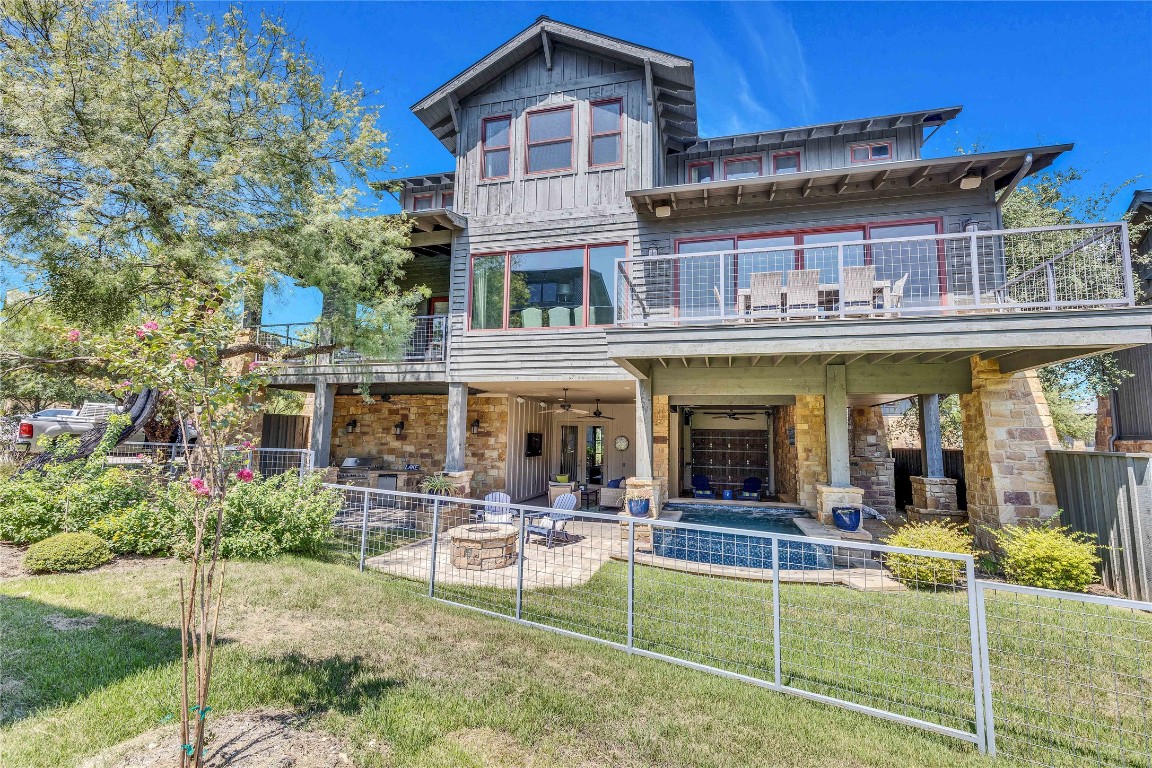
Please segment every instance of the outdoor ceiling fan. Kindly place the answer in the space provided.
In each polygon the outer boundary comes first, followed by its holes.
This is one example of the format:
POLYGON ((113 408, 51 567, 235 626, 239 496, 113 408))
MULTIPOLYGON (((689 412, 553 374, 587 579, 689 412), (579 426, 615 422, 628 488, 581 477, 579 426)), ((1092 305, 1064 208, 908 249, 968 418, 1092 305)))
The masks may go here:
POLYGON ((544 413, 556 413, 575 414, 585 416, 589 415, 588 411, 573 408, 571 403, 567 402, 567 392, 568 388, 563 388, 563 395, 557 407, 549 410, 544 411, 544 413))
POLYGON ((604 415, 599 406, 599 399, 595 399, 596 406, 595 410, 591 414, 582 416, 581 419, 613 420, 615 420, 615 417, 604 415))
POLYGON ((728 419, 736 421, 743 420, 754 420, 759 413, 758 411, 733 411, 702 411, 705 415, 720 416, 726 416, 728 419))

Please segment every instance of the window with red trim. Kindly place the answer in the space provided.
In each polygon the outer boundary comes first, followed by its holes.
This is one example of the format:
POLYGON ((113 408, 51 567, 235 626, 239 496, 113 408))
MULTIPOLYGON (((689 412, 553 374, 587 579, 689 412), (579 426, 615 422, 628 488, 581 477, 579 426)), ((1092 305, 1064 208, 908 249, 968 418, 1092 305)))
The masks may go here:
POLYGON ((434 193, 427 193, 425 194, 416 194, 412 196, 412 211, 421 211, 432 210, 434 207, 434 193))
POLYGON ((506 116, 485 118, 482 122, 482 153, 483 157, 482 178, 487 179, 507 178, 510 173, 511 116, 506 116))
POLYGON ((752 178, 762 176, 762 158, 755 156, 756 157, 733 158, 724 159, 724 175, 725 179, 735 179, 752 178))
POLYGON ((688 164, 688 171, 689 183, 703 183, 710 182, 715 180, 715 165, 713 161, 710 160, 706 161, 696 161, 688 164))
POLYGON ((861 163, 891 160, 893 156, 893 146, 891 140, 881 142, 869 142, 850 145, 849 151, 851 163, 861 163))
POLYGON ((447 210, 452 210, 454 201, 454 192, 441 192, 441 207, 447 210))
POLYGON ((540 173, 573 169, 573 106, 562 107, 527 113, 526 118, 527 129, 526 134, 526 169, 528 173, 540 173))
POLYGON ((773 174, 795 173, 801 171, 801 152, 797 150, 795 151, 785 151, 773 153, 772 158, 772 162, 773 174))
POLYGON ((619 164, 622 160, 623 143, 622 138, 623 115, 621 98, 591 102, 590 109, 590 156, 589 163, 591 167, 619 164))

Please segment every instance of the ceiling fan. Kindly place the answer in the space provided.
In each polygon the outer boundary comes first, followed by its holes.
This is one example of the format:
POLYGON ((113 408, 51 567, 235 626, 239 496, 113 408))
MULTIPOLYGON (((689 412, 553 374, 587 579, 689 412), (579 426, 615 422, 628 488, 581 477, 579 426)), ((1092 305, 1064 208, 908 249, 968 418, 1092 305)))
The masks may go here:
POLYGON ((571 403, 567 402, 567 392, 568 388, 563 388, 563 395, 559 403, 557 408, 544 411, 544 413, 557 413, 574 414, 586 416, 590 414, 588 411, 573 408, 571 403))
POLYGON ((728 419, 736 421, 743 420, 755 420, 759 412, 753 411, 733 411, 702 411, 702 413, 713 416, 726 416, 728 419))
POLYGON ((599 399, 595 399, 596 407, 592 413, 581 417, 583 419, 611 420, 615 420, 615 417, 604 415, 599 406, 599 399))

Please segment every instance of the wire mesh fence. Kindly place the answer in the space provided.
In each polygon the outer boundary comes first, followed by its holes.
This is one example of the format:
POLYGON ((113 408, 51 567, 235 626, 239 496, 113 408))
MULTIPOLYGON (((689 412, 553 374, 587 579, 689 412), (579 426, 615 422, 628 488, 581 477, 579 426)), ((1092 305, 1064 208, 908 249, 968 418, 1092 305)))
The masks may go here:
MULTIPOLYGON (((311 450, 235 446, 226 448, 224 452, 224 459, 229 470, 234 471, 246 468, 263 477, 271 477, 291 472, 303 476, 313 470, 313 454, 311 450)), ((157 467, 176 477, 186 472, 190 447, 181 443, 125 442, 114 447, 108 454, 105 460, 108 464, 130 468, 157 467)))
MULTIPOLYGON (((401 340, 394 350, 366 350, 353 347, 347 347, 324 353, 304 353, 311 348, 332 343, 333 333, 329 325, 317 322, 263 325, 252 329, 257 343, 289 356, 281 362, 287 365, 306 366, 336 364, 357 364, 365 362, 408 363, 444 362, 446 349, 447 316, 441 315, 413 316, 411 330, 407 337, 401 340)), ((257 355, 256 359, 262 362, 272 360, 268 355, 257 355)))
POLYGON ((1091 765, 1121 768, 1150 768, 1152 764, 1152 603, 1054 591, 980 581, 977 592, 986 643, 984 690, 990 751, 1025 764, 1055 768, 1091 765))

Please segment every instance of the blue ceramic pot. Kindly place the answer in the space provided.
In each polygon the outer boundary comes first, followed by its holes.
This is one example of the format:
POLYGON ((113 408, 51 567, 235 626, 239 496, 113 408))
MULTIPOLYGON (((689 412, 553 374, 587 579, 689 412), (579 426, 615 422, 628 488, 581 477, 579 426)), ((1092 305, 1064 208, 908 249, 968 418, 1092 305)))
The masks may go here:
POLYGON ((630 515, 637 517, 648 517, 650 506, 650 499, 633 499, 628 501, 628 507, 630 515))
POLYGON ((862 514, 861 510, 855 507, 834 507, 832 512, 835 525, 840 530, 848 532, 854 532, 859 530, 862 522, 862 514))

